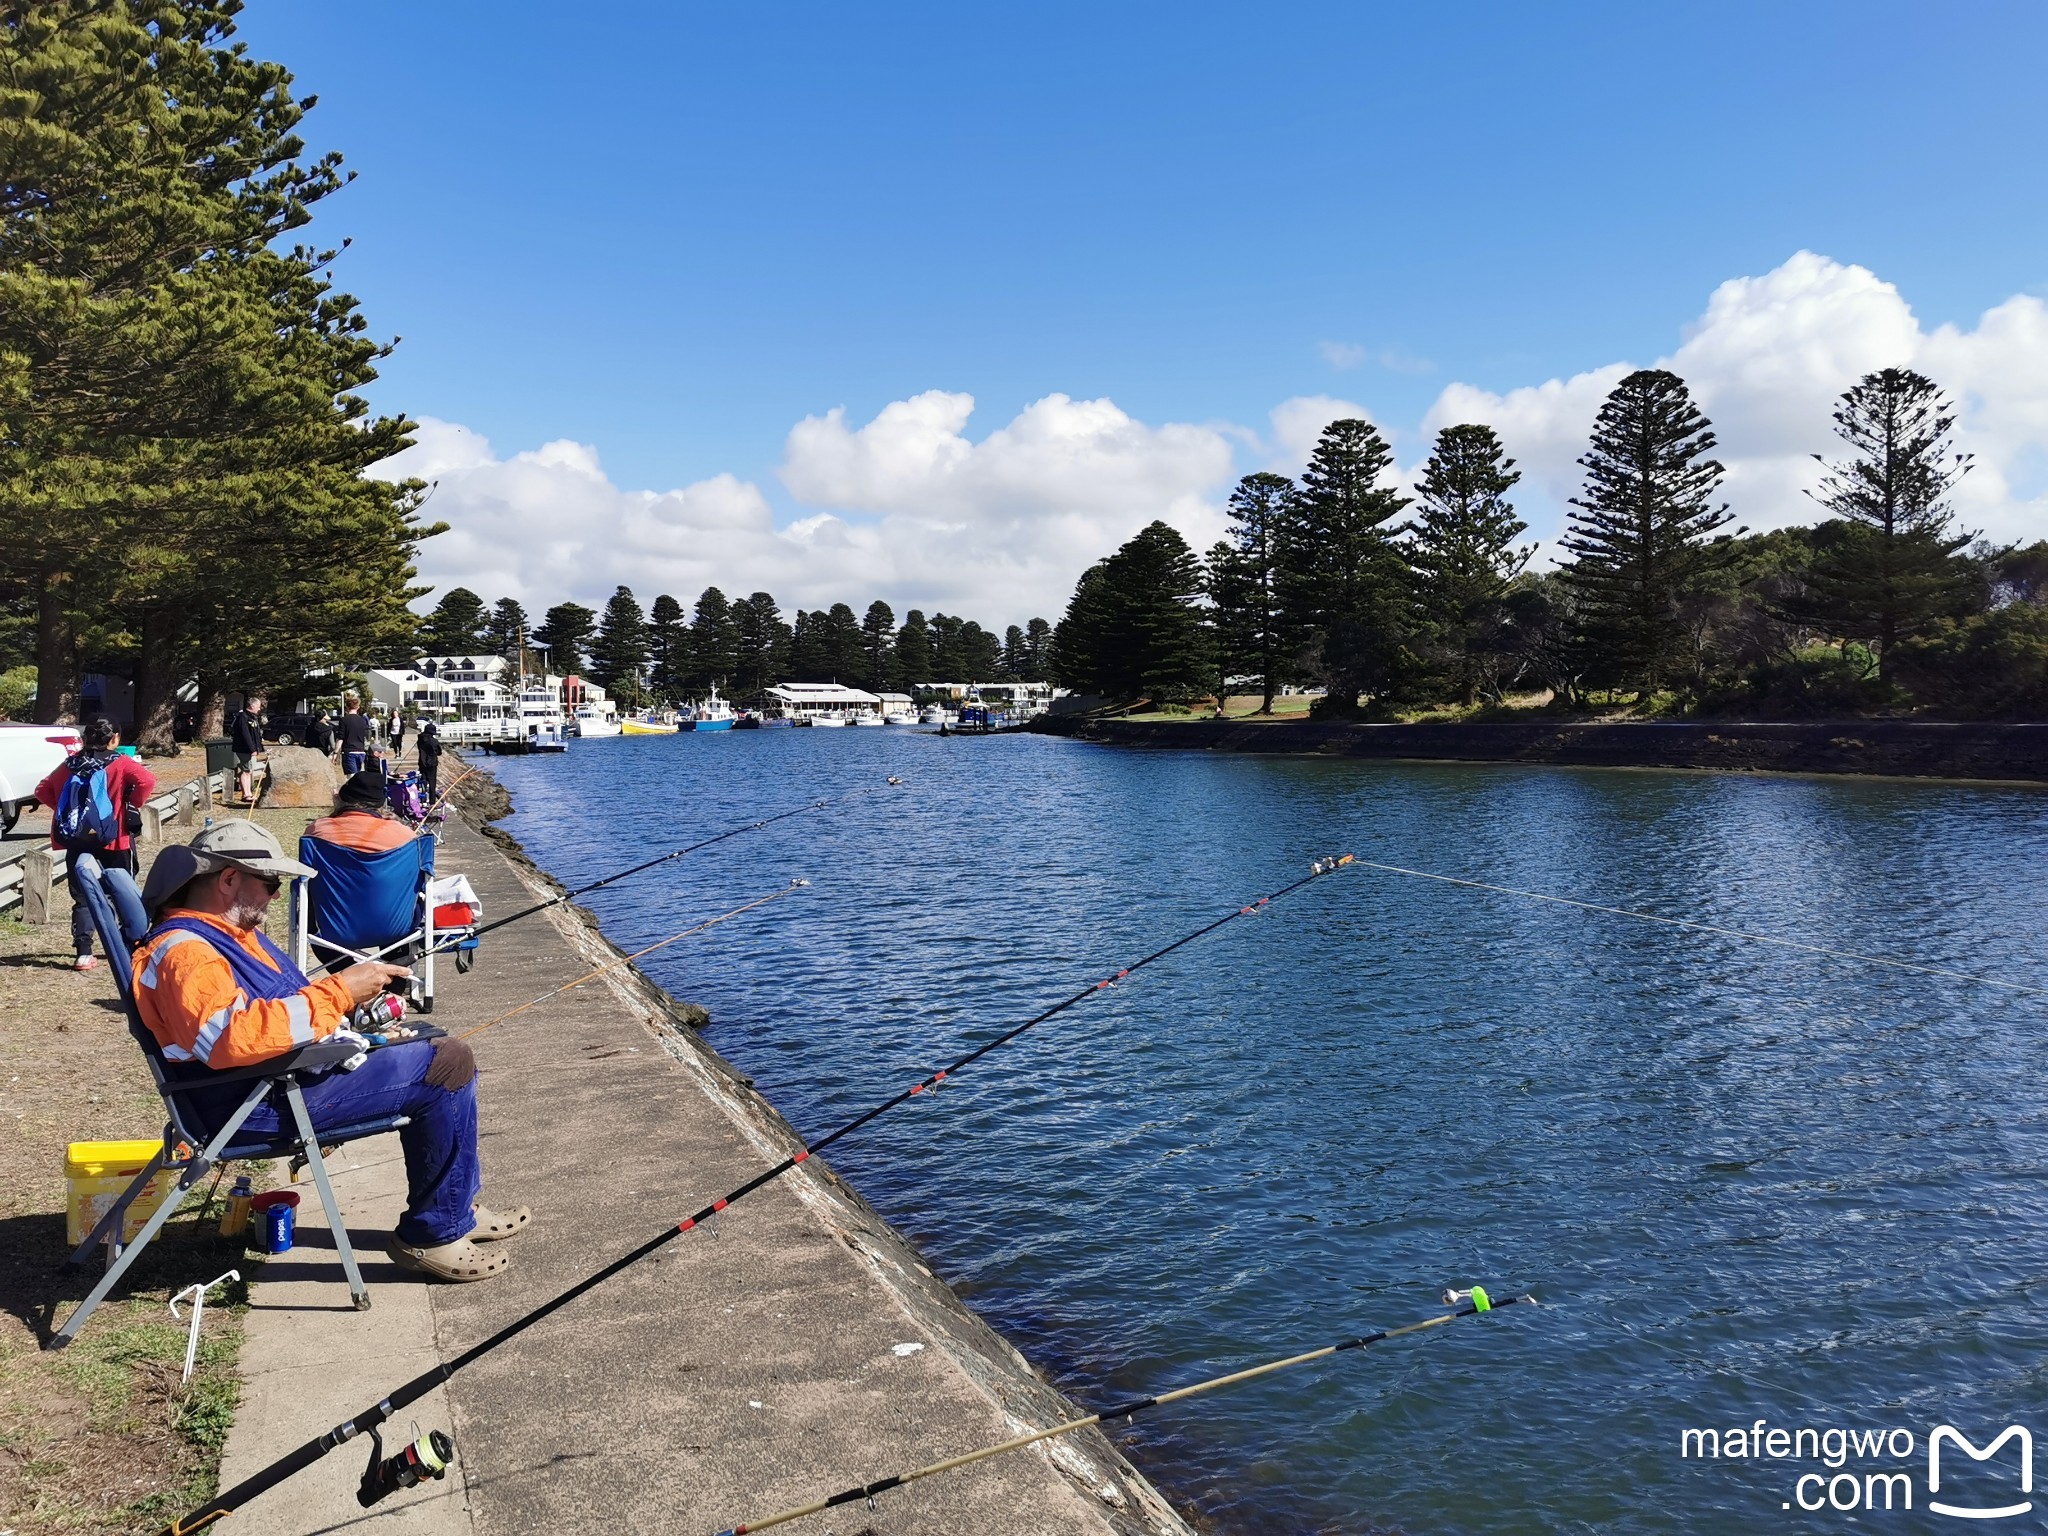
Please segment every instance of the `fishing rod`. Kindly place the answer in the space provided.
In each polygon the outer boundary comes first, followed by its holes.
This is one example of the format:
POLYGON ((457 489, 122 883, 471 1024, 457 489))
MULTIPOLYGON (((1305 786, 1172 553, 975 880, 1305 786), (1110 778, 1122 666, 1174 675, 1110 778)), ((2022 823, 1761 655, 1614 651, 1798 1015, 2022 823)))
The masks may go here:
POLYGON ((1038 1026, 1240 918, 1254 915, 1320 878, 1355 862, 1349 855, 1314 859, 1307 874, 1170 942, 1103 979, 1087 985, 1022 1022, 1011 1027, 780 1161, 509 1323, 465 1351, 402 1384, 368 1408, 275 1461, 159 1531, 159 1536, 191 1536, 310 1466, 360 1434, 374 1431, 393 1415, 531 1327, 847 1136, 955 1076, 967 1067, 1038 1026))
POLYGON ((618 957, 561 986, 459 1035, 458 1039, 467 1040, 489 1028, 513 1018, 549 1000, 656 951, 808 887, 810 882, 803 879, 792 879, 787 886, 696 924, 633 953, 618 957))
POLYGON ((872 1502, 877 1494, 1093 1426, 1136 1417, 1140 1413, 1215 1390, 1247 1382, 1353 1350, 1361 1350, 1392 1339, 1438 1328, 1461 1318, 1475 1316, 1517 1304, 1537 1304, 1532 1294, 1492 1302, 1483 1286, 1474 1286, 1469 1292, 1447 1291, 1444 1298, 1446 1306, 1469 1297, 1470 1305, 1411 1324, 1351 1338, 1159 1394, 1143 1397, 893 1476, 843 1490, 816 1501, 721 1531, 717 1536, 745 1536, 856 1501, 872 1502))
POLYGON ((1742 939, 1831 958, 1897 969, 1928 976, 2039 995, 2048 995, 2048 988, 1809 943, 1634 910, 1363 859, 1357 861, 1361 868, 1500 894, 1508 895, 1652 923, 1742 939))
MULTIPOLYGON (((878 792, 882 786, 870 786, 795 807, 762 819, 739 825, 690 845, 673 850, 574 889, 568 890, 514 913, 479 926, 464 938, 477 938, 510 924, 547 910, 637 874, 722 842, 794 817, 824 809, 860 794, 878 792)), ((887 786, 901 786, 902 778, 890 776, 887 786)))

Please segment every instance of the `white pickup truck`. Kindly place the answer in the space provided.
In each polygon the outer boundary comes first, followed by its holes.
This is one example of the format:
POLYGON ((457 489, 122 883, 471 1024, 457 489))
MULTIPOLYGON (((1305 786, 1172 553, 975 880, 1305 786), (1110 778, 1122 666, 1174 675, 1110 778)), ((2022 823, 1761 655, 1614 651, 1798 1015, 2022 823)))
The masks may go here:
POLYGON ((23 809, 35 805, 34 790, 39 782, 82 746, 77 727, 0 723, 0 832, 11 833, 23 809))

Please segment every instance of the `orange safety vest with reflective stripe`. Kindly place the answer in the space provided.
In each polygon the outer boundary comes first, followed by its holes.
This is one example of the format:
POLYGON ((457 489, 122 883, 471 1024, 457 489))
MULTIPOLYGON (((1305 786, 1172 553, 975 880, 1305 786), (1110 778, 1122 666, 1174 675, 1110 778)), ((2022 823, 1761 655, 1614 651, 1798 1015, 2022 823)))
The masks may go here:
POLYGON ((256 1064, 332 1034, 345 1023, 350 1007, 349 992, 336 976, 322 978, 287 996, 252 998, 238 982, 224 947, 234 945, 249 960, 275 974, 282 972, 253 932, 241 930, 210 914, 174 908, 163 917, 195 921, 209 930, 204 938, 186 928, 169 928, 151 935, 135 952, 133 963, 134 993, 140 1016, 170 1062, 196 1062, 221 1070, 256 1064))

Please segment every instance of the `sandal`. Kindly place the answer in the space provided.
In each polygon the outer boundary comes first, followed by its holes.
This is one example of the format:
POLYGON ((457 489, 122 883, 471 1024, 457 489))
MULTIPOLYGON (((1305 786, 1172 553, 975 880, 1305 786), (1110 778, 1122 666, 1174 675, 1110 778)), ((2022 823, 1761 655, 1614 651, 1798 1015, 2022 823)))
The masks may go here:
POLYGON ((424 1247, 406 1244, 394 1236, 386 1249, 387 1256, 401 1267, 455 1283, 468 1283, 494 1277, 509 1267, 509 1257, 499 1253, 487 1253, 479 1249, 466 1237, 447 1244, 424 1247))
POLYGON ((472 1207, 476 1225, 467 1236, 473 1242, 494 1242, 510 1238, 526 1228, 533 1221, 529 1208, 522 1206, 506 1213, 496 1213, 478 1203, 472 1207))

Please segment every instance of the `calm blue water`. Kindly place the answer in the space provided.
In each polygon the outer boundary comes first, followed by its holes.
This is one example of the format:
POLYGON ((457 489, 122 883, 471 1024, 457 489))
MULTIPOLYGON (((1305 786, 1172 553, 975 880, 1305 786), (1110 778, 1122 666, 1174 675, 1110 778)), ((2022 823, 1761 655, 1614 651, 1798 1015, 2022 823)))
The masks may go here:
MULTIPOLYGON (((1082 1005, 829 1154, 971 1302, 1082 1402, 1101 1403, 1430 1313, 1446 1284, 1536 1291, 1543 1302, 1150 1415, 1125 1440, 1140 1467, 1219 1532, 1529 1532, 1905 1528, 1923 1517, 1783 1513, 1804 1463, 1680 1460, 1683 1427, 1746 1425, 1995 1429, 2016 1418, 2048 1438, 2048 1094, 2041 1071, 2048 1000, 1364 871, 1344 871, 1082 1005)), ((714 1014, 709 1039, 812 1138, 1005 1025, 1297 874, 1329 850, 2048 986, 2048 796, 2026 790, 1654 773, 1294 761, 849 729, 592 741, 559 758, 494 763, 518 805, 507 829, 571 884, 765 812, 901 774, 907 786, 747 836, 590 898, 611 937, 630 950, 801 874, 814 889, 650 957, 651 973, 714 1014)), ((678 1186, 678 1212, 718 1191, 678 1186)))

